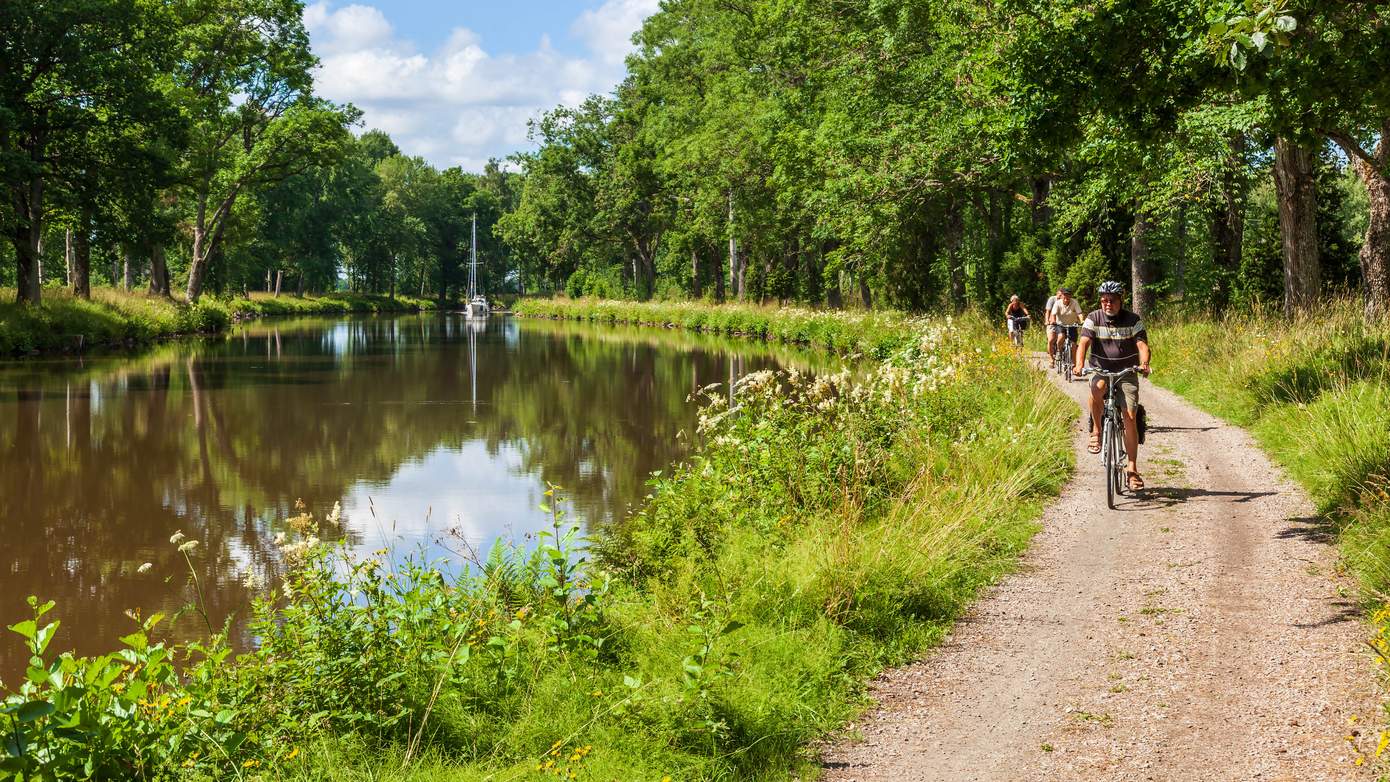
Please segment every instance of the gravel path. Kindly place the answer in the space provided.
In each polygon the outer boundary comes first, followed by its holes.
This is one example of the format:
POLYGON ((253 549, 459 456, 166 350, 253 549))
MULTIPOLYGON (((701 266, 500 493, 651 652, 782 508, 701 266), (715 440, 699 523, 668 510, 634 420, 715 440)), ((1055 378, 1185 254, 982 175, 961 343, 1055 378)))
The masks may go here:
MULTIPOLYGON (((1051 506, 1019 572, 985 595, 927 660, 885 673, 872 687, 876 705, 843 739, 823 751, 824 778, 835 782, 1015 780, 1286 780, 1300 782, 1371 779, 1368 769, 1354 765, 1358 753, 1373 751, 1378 717, 1374 675, 1350 582, 1334 574, 1336 553, 1305 495, 1283 478, 1245 434, 1144 381, 1141 393, 1151 427, 1139 463, 1149 488, 1108 512, 1098 458, 1087 453, 1080 423, 1073 432, 1078 467, 1073 480, 1051 506)), ((1086 385, 1057 383, 1080 403, 1086 385)))

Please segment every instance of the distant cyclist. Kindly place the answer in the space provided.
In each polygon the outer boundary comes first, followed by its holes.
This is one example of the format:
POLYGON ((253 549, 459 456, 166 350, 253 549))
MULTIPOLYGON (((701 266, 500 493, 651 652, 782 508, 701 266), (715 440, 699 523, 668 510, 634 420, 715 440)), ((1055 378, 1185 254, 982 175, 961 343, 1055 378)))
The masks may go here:
POLYGON ((1049 353, 1055 356, 1056 351, 1064 345, 1066 332, 1069 331, 1073 344, 1078 340, 1077 327, 1081 325, 1083 318, 1080 306, 1073 297, 1070 290, 1064 287, 1058 289, 1057 295, 1053 297, 1047 317, 1051 325, 1049 336, 1049 353))
MULTIPOLYGON (((1099 288, 1101 307, 1087 316, 1081 327, 1074 376, 1082 376, 1088 351, 1094 343, 1093 363, 1105 372, 1117 372, 1137 367, 1139 373, 1148 375, 1151 355, 1144 324, 1137 314, 1123 308, 1124 285, 1115 281, 1106 281, 1099 288)), ((1136 417, 1138 406, 1138 379, 1132 372, 1117 380, 1124 425, 1124 438, 1127 457, 1126 482, 1130 490, 1144 489, 1144 483, 1138 469, 1138 429, 1136 417)), ((1106 381, 1093 377, 1090 407, 1092 427, 1088 449, 1092 454, 1101 451, 1101 426, 1106 381)))
POLYGON ((1015 293, 1005 308, 1006 324, 1010 337, 1020 343, 1025 322, 1030 316, 1026 307, 1015 293))
POLYGON ((1054 323, 1052 312, 1054 304, 1057 298, 1057 293, 1048 298, 1044 306, 1043 314, 1045 331, 1048 335, 1048 347, 1049 363, 1055 363, 1055 351, 1054 342, 1052 338, 1054 323))

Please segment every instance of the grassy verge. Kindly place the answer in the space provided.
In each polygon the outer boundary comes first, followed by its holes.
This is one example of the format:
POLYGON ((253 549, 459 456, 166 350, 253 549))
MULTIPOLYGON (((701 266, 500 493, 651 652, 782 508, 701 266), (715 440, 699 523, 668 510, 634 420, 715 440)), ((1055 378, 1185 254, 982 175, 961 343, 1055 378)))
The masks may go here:
POLYGON ((735 305, 713 306, 696 302, 635 302, 606 300, 524 299, 514 304, 514 312, 520 316, 582 320, 675 328, 733 336, 741 336, 808 346, 843 355, 856 353, 883 360, 908 340, 913 332, 906 317, 897 313, 880 311, 828 312, 805 309, 735 305))
MULTIPOLYGON (((615 529, 582 546, 557 493, 547 500, 556 523, 531 551, 497 548, 464 579, 445 577, 426 562, 390 571, 381 559, 354 560, 317 540, 339 534, 335 515, 291 519, 282 545, 290 576, 259 603, 254 629, 262 647, 233 661, 220 642, 171 647, 151 641, 158 619, 144 618, 117 654, 88 660, 48 652, 45 605, 16 627, 35 658, 26 680, 6 702, 17 747, 0 769, 136 779, 692 780, 789 778, 814 772, 809 743, 842 725, 862 706, 865 681, 937 641, 978 590, 1008 570, 1035 530, 1038 511, 1070 472, 1070 452, 1017 447, 1018 441, 1064 438, 1075 408, 1001 343, 983 321, 882 321, 873 332, 838 315, 779 314, 762 310, 770 333, 807 326, 846 350, 884 353, 865 373, 812 377, 794 372, 749 374, 732 389, 708 387, 694 457, 654 480, 647 505, 615 529)), ((192 558, 197 544, 174 540, 192 558)))
POLYGON ((1361 583, 1376 633, 1374 644, 1390 675, 1390 495, 1390 323, 1367 324, 1355 302, 1339 302, 1305 319, 1289 320, 1267 313, 1168 324, 1152 330, 1156 353, 1154 381, 1170 388, 1204 409, 1252 431, 1258 442, 1310 493, 1331 534, 1338 536, 1346 565, 1361 583))
POLYGON ((184 335, 214 333, 225 330, 235 320, 274 315, 340 314, 350 312, 416 311, 433 308, 434 303, 402 297, 393 300, 388 297, 346 293, 304 298, 255 295, 251 298, 219 299, 208 297, 191 306, 173 299, 141 293, 128 293, 108 288, 96 288, 90 300, 77 299, 64 289, 45 289, 43 305, 33 307, 13 304, 14 290, 0 288, 0 338, 0 356, 58 352, 77 352, 86 348, 128 346, 184 335))

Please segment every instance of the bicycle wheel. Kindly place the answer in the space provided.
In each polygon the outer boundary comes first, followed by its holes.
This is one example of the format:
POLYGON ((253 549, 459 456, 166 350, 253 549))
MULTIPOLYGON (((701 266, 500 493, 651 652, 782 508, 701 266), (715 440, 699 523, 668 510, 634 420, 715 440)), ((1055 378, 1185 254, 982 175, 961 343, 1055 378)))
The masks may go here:
POLYGON ((1106 491, 1107 507, 1115 510, 1115 499, 1116 487, 1114 479, 1114 467, 1115 455, 1113 426, 1108 414, 1103 417, 1102 434, 1102 457, 1103 471, 1106 483, 1106 491))
POLYGON ((1112 412, 1112 416, 1109 422, 1113 433, 1111 439, 1113 452, 1111 477, 1114 488, 1114 494, 1118 496, 1126 493, 1125 478, 1124 472, 1126 464, 1123 436, 1124 430, 1117 412, 1112 412))
POLYGON ((1061 350, 1062 355, 1058 359, 1062 367, 1061 371, 1067 383, 1073 382, 1073 356, 1071 342, 1066 342, 1061 350))

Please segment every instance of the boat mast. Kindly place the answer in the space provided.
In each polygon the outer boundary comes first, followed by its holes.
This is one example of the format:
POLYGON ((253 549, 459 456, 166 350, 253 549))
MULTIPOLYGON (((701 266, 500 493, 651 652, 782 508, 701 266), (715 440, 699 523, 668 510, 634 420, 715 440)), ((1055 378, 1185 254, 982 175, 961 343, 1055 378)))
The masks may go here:
POLYGON ((476 250, 476 212, 472 217, 472 232, 471 255, 469 277, 469 288, 468 292, 469 302, 477 295, 476 286, 476 267, 477 263, 476 250))

